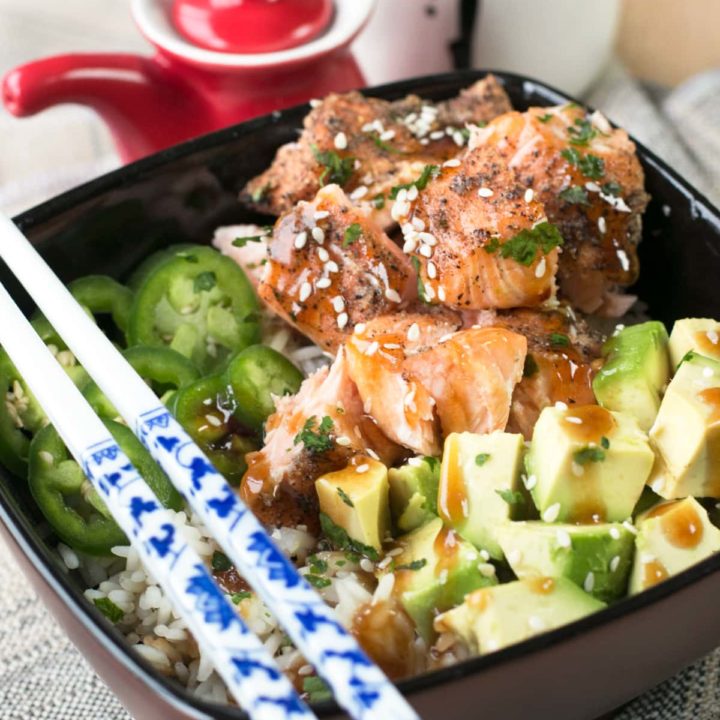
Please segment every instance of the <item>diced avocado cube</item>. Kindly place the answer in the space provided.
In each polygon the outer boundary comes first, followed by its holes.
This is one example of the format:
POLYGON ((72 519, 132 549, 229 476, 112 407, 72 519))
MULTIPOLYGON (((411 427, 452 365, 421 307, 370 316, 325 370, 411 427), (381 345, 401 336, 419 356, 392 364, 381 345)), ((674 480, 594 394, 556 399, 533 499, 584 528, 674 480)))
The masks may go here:
POLYGON ((612 412, 598 405, 545 407, 537 421, 530 449, 526 459, 528 482, 536 506, 545 522, 597 523, 622 521, 630 516, 641 494, 654 462, 654 455, 647 438, 634 417, 624 413, 612 412))
POLYGON ((602 524, 592 525, 550 524, 532 521, 509 523, 498 529, 500 544, 511 568, 519 579, 541 576, 567 578, 593 596, 605 602, 616 600, 625 594, 634 551, 634 534, 622 524, 602 524))
POLYGON ((424 524, 437 516, 437 498, 440 462, 435 458, 431 457, 420 458, 412 458, 404 465, 396 469, 390 469, 388 473, 390 506, 391 514, 397 528, 403 532, 409 532, 424 524))
POLYGON ((673 368, 677 367, 689 351, 693 351, 716 360, 720 360, 720 322, 712 319, 702 318, 688 318, 676 321, 671 332, 669 343, 670 356, 673 368))
POLYGON ((689 498, 661 503, 637 518, 636 525, 638 532, 636 539, 636 552, 630 582, 629 593, 635 594, 656 584, 706 558, 720 549, 720 531, 710 521, 706 510, 693 498, 689 498))
POLYGON ((492 652, 542 633, 572 622, 604 608, 605 604, 586 593, 569 580, 564 578, 535 577, 478 590, 467 596, 463 604, 437 617, 433 623, 437 632, 452 632, 462 640, 472 652, 482 654, 492 652))
POLYGON ((521 479, 521 472, 523 468, 524 440, 522 435, 499 432, 484 435, 467 433, 451 433, 445 440, 438 493, 438 508, 440 516, 464 538, 481 550, 486 550, 493 559, 503 560, 503 553, 497 539, 497 528, 513 518, 523 517, 529 503, 521 479))
POLYGON ((398 539, 398 547, 403 548, 403 553, 395 557, 395 588, 406 611, 415 623, 418 630, 425 640, 430 640, 433 634, 432 621, 436 614, 459 604, 468 592, 497 583, 495 569, 491 564, 484 562, 479 552, 451 529, 444 526, 440 517, 398 539))
POLYGON ((627 327, 608 339, 603 347, 604 365, 593 380, 593 390, 599 403, 609 410, 628 413, 636 418, 642 430, 647 432, 655 419, 660 403, 662 393, 670 380, 670 368, 667 333, 663 324, 656 321, 649 321, 641 324, 627 327))
POLYGON ((659 456, 649 483, 654 492, 667 499, 691 496, 720 498, 720 362, 692 353, 681 364, 667 389, 649 436, 659 456))
POLYGON ((320 476, 315 483, 321 511, 327 515, 335 524, 343 528, 350 538, 380 551, 383 540, 389 535, 390 523, 387 468, 383 464, 368 457, 356 456, 345 469, 320 476))

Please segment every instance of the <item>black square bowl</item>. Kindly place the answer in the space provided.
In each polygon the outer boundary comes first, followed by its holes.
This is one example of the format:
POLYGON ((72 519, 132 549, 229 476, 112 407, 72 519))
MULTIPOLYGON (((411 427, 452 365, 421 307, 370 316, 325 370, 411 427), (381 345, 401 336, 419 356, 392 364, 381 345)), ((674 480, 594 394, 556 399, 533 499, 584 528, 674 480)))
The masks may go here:
MULTIPOLYGON (((720 555, 716 555, 642 594, 624 600, 590 617, 492 654, 402 682, 400 686, 423 718, 548 718, 594 718, 618 706, 675 673, 720 643, 720 555)), ((254 120, 185 143, 122 168, 23 213, 15 220, 65 282, 88 273, 106 273, 122 279, 145 255, 174 242, 209 242, 216 226, 257 220, 236 202, 241 186, 270 163, 278 146, 295 138, 308 108, 303 106, 254 120)), ((38 533, 38 516, 24 484, 0 469, 0 516, 5 536, 28 578, 76 645, 136 718, 240 718, 246 716, 235 708, 208 704, 192 697, 177 684, 160 676, 135 654, 116 630, 84 599, 80 582, 63 568, 49 541, 38 533)), ((644 219, 644 238, 640 248, 642 272, 636 291, 648 305, 652 316, 667 323, 684 316, 720 316, 720 212, 647 149, 637 145, 652 200, 644 219)), ((368 94, 392 100, 412 92, 433 100, 448 98, 486 73, 463 72, 402 82, 367 90, 368 94)), ((562 103, 571 99, 538 82, 510 74, 497 73, 517 109, 562 103)), ((0 267, 0 279, 28 311, 33 306, 4 267, 0 267)), ((320 717, 340 717, 338 708, 329 702, 316 707, 320 717)))

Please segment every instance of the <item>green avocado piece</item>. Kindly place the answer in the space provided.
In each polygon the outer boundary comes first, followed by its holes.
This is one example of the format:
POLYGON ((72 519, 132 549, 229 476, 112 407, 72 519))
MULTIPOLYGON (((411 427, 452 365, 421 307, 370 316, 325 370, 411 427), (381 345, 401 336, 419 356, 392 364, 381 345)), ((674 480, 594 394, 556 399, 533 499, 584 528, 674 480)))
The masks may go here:
POLYGON ((487 551, 494 560, 503 560, 503 553, 497 537, 497 529, 512 519, 524 519, 532 503, 521 481, 521 472, 523 468, 524 440, 523 435, 498 432, 483 435, 465 432, 449 434, 445 441, 438 494, 438 504, 440 515, 444 521, 478 549, 487 551))
POLYGON ((625 593, 633 559, 635 535, 622 524, 598 524, 594 525, 550 524, 532 521, 509 523, 498 529, 499 542, 512 569, 519 579, 536 576, 566 577, 597 599, 608 602, 621 598, 625 593))
POLYGON ((624 413, 612 412, 598 405, 546 407, 541 413, 535 427, 530 449, 526 459, 528 478, 527 484, 543 521, 551 523, 556 521, 578 523, 620 522, 631 516, 655 461, 655 456, 644 433, 633 416, 624 413))
POLYGON ((666 499, 680 498, 689 496, 720 498, 720 404, 720 362, 691 352, 680 365, 668 387, 656 419, 649 433, 650 440, 658 454, 658 458, 648 483, 654 492, 666 499))
POLYGON ((650 321, 641 324, 627 327, 608 339, 603 347, 604 365, 593 380, 593 390, 599 403, 608 409, 633 415, 642 429, 647 432, 651 426, 657 414, 662 393, 670 379, 670 367, 667 332, 662 322, 650 321))
POLYGON ((435 458, 431 457, 418 458, 412 458, 404 465, 399 468, 390 469, 388 474, 390 507, 393 520, 397 528, 403 532, 409 532, 428 522, 437 516, 437 498, 440 462, 435 458))
POLYGON ((605 604, 586 593, 567 578, 534 577, 478 590, 468 595, 460 606, 442 614, 435 619, 434 626, 438 632, 452 632, 464 642, 472 652, 482 654, 491 652, 569 623, 604 608, 605 604))
POLYGON ((436 614, 459 604, 468 592, 497 583, 494 566, 484 561, 480 553, 470 544, 457 535, 452 529, 445 527, 440 518, 436 518, 425 525, 398 539, 397 544, 404 551, 395 557, 395 588, 406 611, 425 640, 430 641, 433 635, 432 622, 436 614))
POLYGON ((630 581, 629 593, 634 594, 654 585, 702 560, 720 550, 720 531, 711 522, 705 509, 692 496, 684 499, 660 503, 637 518, 636 554, 630 581))

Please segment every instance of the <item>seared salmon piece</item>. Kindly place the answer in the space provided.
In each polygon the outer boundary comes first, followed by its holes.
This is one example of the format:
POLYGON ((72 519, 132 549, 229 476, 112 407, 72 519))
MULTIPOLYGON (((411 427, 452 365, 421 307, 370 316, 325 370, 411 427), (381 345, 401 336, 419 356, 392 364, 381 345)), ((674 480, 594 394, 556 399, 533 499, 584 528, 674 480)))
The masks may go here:
POLYGON ((417 286, 416 277, 410 261, 363 209, 355 208, 337 185, 328 185, 320 190, 312 202, 300 202, 295 209, 278 220, 269 244, 269 258, 257 292, 269 307, 326 351, 334 353, 351 333, 356 323, 384 314, 397 311, 415 299, 417 286))
POLYGON ((500 155, 503 162, 517 173, 524 188, 543 204, 549 220, 557 225, 565 241, 561 257, 558 278, 562 294, 576 307, 586 313, 610 314, 624 307, 613 295, 636 280, 639 272, 636 248, 641 236, 641 218, 649 198, 644 189, 644 174, 636 154, 636 148, 624 130, 613 128, 599 112, 589 116, 583 108, 572 104, 556 107, 530 108, 526 113, 510 112, 491 121, 485 128, 473 129, 470 148, 494 147, 500 155))
POLYGON ((389 438, 419 454, 428 455, 439 455, 441 450, 439 428, 435 412, 435 401, 421 383, 412 374, 405 371, 405 361, 407 357, 424 352, 436 345, 442 337, 459 329, 461 320, 458 314, 440 310, 434 313, 409 312, 380 317, 358 326, 346 345, 349 374, 356 384, 366 412, 370 414, 389 438))
POLYGON ((528 347, 522 378, 514 390, 508 425, 508 431, 521 433, 530 440, 541 410, 560 401, 568 405, 583 405, 596 403, 592 388, 592 379, 602 363, 601 356, 602 337, 590 329, 582 318, 567 310, 539 311, 519 309, 494 313, 489 311, 473 315, 468 313, 465 318, 466 323, 473 323, 479 326, 504 327, 522 335, 527 339, 528 347))
POLYGON ((496 79, 489 75, 462 92, 459 97, 436 105, 413 95, 395 102, 365 97, 357 92, 330 95, 313 108, 304 121, 304 128, 298 141, 282 146, 269 169, 249 182, 241 194, 241 201, 259 211, 276 215, 289 211, 298 201, 311 199, 322 185, 339 183, 356 204, 368 207, 382 226, 392 224, 386 204, 388 193, 393 186, 411 181, 426 164, 442 162, 456 155, 467 142, 466 124, 482 123, 512 109, 508 97, 496 79))
POLYGON ((425 301, 462 309, 507 308, 521 306, 535 306, 554 298, 559 245, 563 242, 556 229, 548 224, 542 204, 526 194, 512 169, 508 168, 501 154, 493 146, 481 146, 440 167, 428 168, 413 186, 399 191, 391 213, 401 223, 404 239, 404 250, 412 255, 414 265, 419 269, 425 301))
POLYGON ((312 533, 318 530, 318 503, 314 482, 322 474, 344 468, 355 454, 371 454, 390 466, 402 457, 404 451, 385 437, 363 410, 363 404, 354 384, 349 378, 345 356, 341 350, 331 367, 322 368, 305 380, 296 395, 276 399, 276 411, 267 421, 264 448, 247 455, 248 469, 241 483, 240 495, 260 520, 268 526, 293 526, 304 523, 312 533))

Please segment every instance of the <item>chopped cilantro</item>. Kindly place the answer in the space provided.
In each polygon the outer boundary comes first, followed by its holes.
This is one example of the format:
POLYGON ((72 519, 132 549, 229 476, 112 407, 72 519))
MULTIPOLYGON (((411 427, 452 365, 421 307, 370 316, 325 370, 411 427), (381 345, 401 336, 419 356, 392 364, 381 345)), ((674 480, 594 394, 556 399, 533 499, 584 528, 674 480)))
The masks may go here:
POLYGON ((526 355, 523 371, 523 378, 528 378, 533 376, 539 371, 539 367, 537 362, 531 354, 526 355))
POLYGON ((347 564, 347 560, 341 560, 343 559, 335 561, 335 565, 338 567, 342 567, 347 564))
POLYGON ((375 196, 372 200, 374 207, 379 210, 385 208, 385 198, 384 194, 380 193, 375 196))
POLYGON ((195 293, 199 293, 202 291, 209 291, 216 286, 217 282, 216 274, 210 270, 199 274, 194 278, 193 287, 195 293))
POLYGON ((124 616, 124 611, 108 598, 104 598, 98 598, 93 600, 93 602, 100 612, 114 624, 118 623, 124 616))
POLYGON ((488 254, 492 254, 496 252, 500 247, 500 243, 498 237, 492 237, 489 242, 484 245, 483 248, 488 254))
POLYGON ((406 564, 399 565, 394 569, 398 570, 402 570, 417 571, 423 568, 427 565, 427 560, 424 558, 418 559, 406 564))
POLYGON ((337 492, 343 503, 352 508, 354 504, 352 500, 342 488, 338 486, 337 488, 337 492))
POLYGON ((316 145, 312 145, 311 148, 315 159, 324 169, 319 178, 320 185, 323 186, 330 183, 335 183, 343 187, 350 178, 354 170, 355 157, 349 157, 341 158, 336 152, 329 150, 320 152, 316 145))
POLYGON ((423 460, 428 464, 430 470, 433 472, 439 471, 440 466, 440 462, 437 457, 429 456, 423 456, 423 460))
POLYGON ((362 234, 362 227, 357 223, 352 223, 349 227, 345 229, 343 237, 343 241, 342 246, 346 247, 350 245, 356 241, 362 234))
POLYGON ((224 572, 229 570, 232 568, 232 564, 229 558, 223 553, 219 551, 215 551, 212 556, 211 565, 214 571, 224 572))
POLYGON ((602 448, 588 446, 575 452, 572 459, 579 465, 584 465, 593 462, 601 462, 605 460, 606 454, 602 448))
POLYGON ((238 247, 244 247, 250 242, 261 242, 268 239, 268 235, 273 231, 273 227, 269 225, 261 227, 261 234, 252 236, 245 236, 237 237, 232 243, 233 246, 238 247))
POLYGON ((608 438, 606 436, 602 436, 601 439, 600 443, 602 448, 607 450, 610 446, 610 442, 608 438))
POLYGON ((399 192, 403 189, 408 190, 414 186, 420 191, 425 189, 430 179, 435 177, 439 174, 440 170, 439 166, 435 165, 425 165, 425 166, 419 178, 412 182, 391 187, 390 198, 392 199, 396 199, 399 192))
POLYGON ((538 121, 545 123, 549 122, 554 116, 552 113, 547 113, 540 116, 536 116, 538 121))
POLYGON ((600 179, 604 174, 604 160, 592 154, 583 155, 574 148, 563 149, 560 155, 572 165, 577 166, 583 175, 591 179, 600 179))
POLYGON ((303 678, 303 692, 307 694, 310 702, 313 703, 320 702, 331 699, 332 694, 326 683, 321 678, 316 676, 303 678))
POLYGON ((512 258, 521 265, 530 266, 536 257, 539 248, 543 254, 547 254, 554 248, 562 245, 564 241, 556 226, 547 222, 543 222, 530 229, 525 229, 500 246, 500 253, 503 258, 512 258))
POLYGON ((475 463, 477 466, 481 466, 485 464, 489 460, 491 456, 489 453, 481 453, 475 456, 475 463))
POLYGON ((315 555, 313 555, 308 558, 308 564, 311 570, 315 574, 321 574, 325 573, 328 569, 328 564, 324 559, 320 558, 315 555))
POLYGON ((682 357, 682 358, 677 367, 676 370, 685 362, 687 362, 693 360, 697 355, 696 351, 690 350, 682 357))
POLYGON ((306 574, 305 578, 312 586, 318 589, 329 587, 331 584, 331 580, 328 578, 313 574, 306 574))
POLYGON ((421 270, 421 265, 419 259, 415 256, 411 256, 411 263, 413 267, 417 274, 417 290, 419 298, 424 302, 428 302, 426 296, 425 287, 422 278, 420 270, 421 270))
POLYGON ((620 196, 622 193, 622 186, 618 183, 614 181, 609 181, 602 184, 601 189, 602 193, 607 194, 605 195, 620 196))
POLYGON ((568 127, 567 131, 570 138, 570 143, 574 145, 585 146, 598 134, 597 130, 593 127, 591 122, 586 119, 581 119, 577 118, 574 122, 573 126, 568 127))
POLYGON ((330 450, 333 446, 334 442, 330 436, 330 432, 334 426, 333 420, 328 416, 323 417, 317 429, 314 429, 317 422, 316 416, 312 416, 306 420, 302 430, 294 437, 294 446, 302 442, 307 450, 314 454, 324 452, 330 450))
POLYGON ((565 334, 561 333, 551 333, 549 337, 550 342, 553 346, 562 347, 566 347, 570 345, 570 341, 569 337, 565 334))
POLYGON ((240 592, 236 592, 231 595, 231 600, 233 604, 238 605, 242 600, 248 599, 252 597, 252 593, 248 591, 242 591, 240 592))
POLYGON ((388 143, 382 140, 379 135, 373 137, 373 141, 378 148, 386 152, 398 154, 407 154, 402 151, 394 147, 388 143))
POLYGON ((357 562, 362 554, 373 561, 379 560, 379 554, 373 547, 365 545, 349 537, 348 533, 340 526, 335 524, 327 514, 321 512, 319 517, 322 531, 330 543, 339 550, 346 551, 352 554, 345 557, 352 562, 357 562))
POLYGON ((589 205, 588 194, 586 190, 579 186, 572 186, 565 189, 559 193, 559 197, 566 202, 573 204, 589 205))
POLYGON ((524 499, 521 492, 513 491, 510 489, 505 489, 501 490, 494 490, 507 504, 512 506, 524 503, 524 499))

